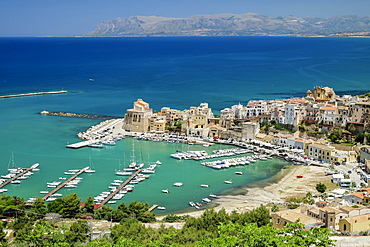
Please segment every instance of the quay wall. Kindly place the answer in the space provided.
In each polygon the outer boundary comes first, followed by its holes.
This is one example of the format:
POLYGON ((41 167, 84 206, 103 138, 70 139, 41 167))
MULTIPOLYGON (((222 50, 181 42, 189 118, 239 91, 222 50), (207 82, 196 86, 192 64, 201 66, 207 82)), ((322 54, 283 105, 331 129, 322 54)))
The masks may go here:
POLYGON ((77 113, 59 112, 50 112, 42 111, 44 112, 40 112, 40 114, 45 115, 60 116, 67 117, 82 118, 99 119, 106 119, 104 120, 112 119, 116 119, 121 117, 113 116, 100 115, 92 114, 83 114, 77 113))
POLYGON ((57 91, 41 92, 25 93, 21 94, 7 95, 0 96, 0 98, 9 98, 16 97, 33 96, 37 95, 54 94, 58 94, 67 93, 67 91, 63 90, 59 90, 61 91, 57 91))

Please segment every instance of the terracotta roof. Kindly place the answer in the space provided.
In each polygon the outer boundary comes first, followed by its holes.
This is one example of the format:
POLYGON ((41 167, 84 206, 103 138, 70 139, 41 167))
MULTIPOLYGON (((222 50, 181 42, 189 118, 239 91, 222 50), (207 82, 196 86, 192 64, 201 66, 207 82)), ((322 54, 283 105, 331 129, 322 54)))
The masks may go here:
POLYGON ((338 108, 336 107, 324 106, 326 107, 321 107, 320 110, 325 110, 334 111, 338 108))
POLYGON ((357 192, 353 192, 355 193, 351 193, 350 195, 353 195, 359 198, 364 199, 364 197, 363 193, 357 192))

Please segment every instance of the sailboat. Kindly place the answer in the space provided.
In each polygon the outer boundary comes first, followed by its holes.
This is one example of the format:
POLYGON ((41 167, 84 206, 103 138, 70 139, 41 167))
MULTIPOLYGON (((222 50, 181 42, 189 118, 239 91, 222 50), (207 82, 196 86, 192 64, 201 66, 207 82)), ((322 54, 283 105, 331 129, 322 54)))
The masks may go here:
POLYGON ((116 170, 115 174, 121 176, 129 176, 133 174, 133 172, 129 171, 122 170, 120 169, 120 165, 121 165, 119 161, 119 170, 116 170))
POLYGON ((88 169, 85 169, 86 174, 87 173, 95 173, 95 170, 91 169, 91 166, 93 166, 93 164, 90 156, 89 158, 90 166, 88 169))

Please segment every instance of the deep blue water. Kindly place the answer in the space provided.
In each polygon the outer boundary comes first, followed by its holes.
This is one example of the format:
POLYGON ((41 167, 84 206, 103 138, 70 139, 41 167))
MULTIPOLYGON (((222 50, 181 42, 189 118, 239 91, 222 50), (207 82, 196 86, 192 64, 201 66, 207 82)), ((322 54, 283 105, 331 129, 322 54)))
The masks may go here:
MULTIPOLYGON (((123 160, 123 153, 128 158, 132 140, 127 139, 115 147, 98 151, 89 149, 71 150, 65 148, 65 144, 78 141, 76 134, 99 122, 98 120, 42 116, 36 113, 45 110, 122 116, 135 100, 142 98, 156 111, 165 106, 182 110, 206 101, 216 114, 222 109, 238 103, 246 104, 250 99, 270 99, 303 96, 307 90, 319 86, 331 86, 339 94, 358 94, 370 91, 370 38, 307 38, 285 37, 175 37, 170 38, 0 38, 0 95, 64 89, 68 90, 68 94, 39 96, 5 99, 0 99, 0 174, 5 174, 9 158, 13 151, 17 165, 27 167, 36 162, 40 163, 41 172, 18 186, 12 185, 9 194, 25 197, 37 196, 39 191, 45 189, 45 184, 63 175, 63 171, 88 166, 90 156, 98 172, 87 177, 85 184, 76 191, 84 199, 90 195, 97 195, 107 187, 113 178, 113 172, 118 166, 118 160, 123 160)), ((233 170, 216 173, 193 162, 185 164, 170 160, 168 154, 175 150, 172 144, 145 143, 139 145, 152 159, 165 161, 170 168, 160 167, 161 172, 140 187, 126 200, 148 200, 152 205, 158 198, 172 212, 187 207, 187 201, 196 197, 206 196, 209 191, 199 190, 198 182, 215 183, 233 174, 233 170), (176 194, 166 195, 157 192, 176 181, 171 181, 174 173, 185 183, 190 180, 194 188, 184 186, 179 199, 176 194), (194 171, 203 176, 197 177, 190 176, 194 171)), ((267 166, 249 169, 250 176, 234 182, 235 186, 246 184, 269 178, 287 164, 276 160, 267 166)), ((213 185, 211 193, 221 193, 228 185, 213 185)))

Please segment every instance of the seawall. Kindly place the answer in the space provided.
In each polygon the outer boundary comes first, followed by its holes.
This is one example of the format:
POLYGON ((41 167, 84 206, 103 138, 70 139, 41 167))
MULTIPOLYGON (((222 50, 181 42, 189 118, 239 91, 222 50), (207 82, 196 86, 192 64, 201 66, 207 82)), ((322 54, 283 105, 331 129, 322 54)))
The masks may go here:
POLYGON ((106 119, 104 120, 112 119, 116 119, 121 118, 116 116, 111 116, 91 114, 70 113, 66 112, 55 112, 43 111, 39 113, 43 115, 61 116, 66 117, 82 118, 99 119, 106 119))
POLYGON ((63 90, 59 90, 61 91, 57 91, 41 92, 26 93, 20 94, 8 95, 0 96, 0 98, 9 98, 16 97, 33 96, 37 95, 54 94, 58 94, 67 93, 67 91, 63 90))

